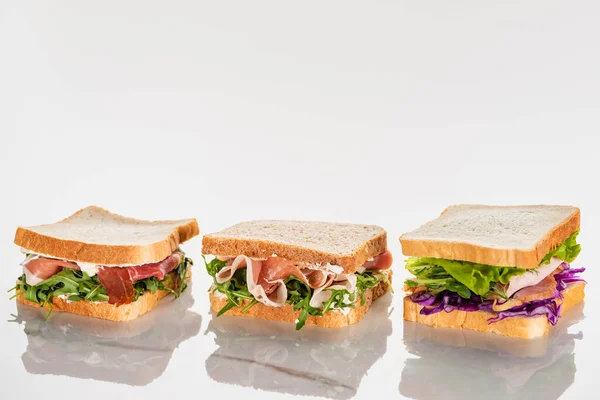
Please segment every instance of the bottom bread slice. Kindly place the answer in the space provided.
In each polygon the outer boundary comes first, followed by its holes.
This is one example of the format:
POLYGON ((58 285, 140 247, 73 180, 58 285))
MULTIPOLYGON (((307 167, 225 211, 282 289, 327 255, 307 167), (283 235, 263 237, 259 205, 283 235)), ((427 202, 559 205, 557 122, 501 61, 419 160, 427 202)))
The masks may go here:
MULTIPOLYGON (((372 302, 386 293, 390 288, 386 282, 382 281, 378 285, 365 291, 365 302, 363 306, 359 297, 355 302, 356 308, 352 309, 346 314, 339 311, 331 311, 322 316, 313 316, 309 315, 305 325, 311 325, 330 328, 338 328, 357 323, 361 320, 371 306, 372 302)), ((229 310, 223 315, 240 316, 292 323, 296 322, 300 311, 294 311, 292 305, 287 304, 280 307, 275 307, 267 306, 261 303, 256 304, 242 314, 242 309, 250 302, 245 300, 241 307, 235 307, 229 310)), ((214 312, 218 312, 226 305, 228 301, 226 297, 210 293, 209 296, 211 308, 214 312)), ((391 274, 388 276, 391 283, 391 274)))
MULTIPOLYGON (((87 316, 114 321, 128 321, 133 320, 153 309, 161 299, 170 294, 170 292, 165 290, 158 290, 154 293, 147 291, 135 301, 131 303, 118 306, 113 305, 106 302, 91 302, 84 300, 73 302, 67 300, 56 296, 52 298, 52 310, 87 316)), ((42 307, 41 305, 30 301, 24 298, 24 293, 21 291, 16 298, 18 302, 35 307, 42 307)), ((166 286, 173 290, 175 284, 172 278, 166 286)), ((191 270, 188 268, 186 282, 191 282, 191 270)), ((50 309, 50 304, 46 304, 43 308, 50 309)))
MULTIPOLYGON (((429 315, 419 314, 423 307, 413 302, 408 295, 404 299, 404 320, 416 322, 435 327, 460 328, 497 334, 506 336, 530 339, 548 334, 551 325, 545 316, 525 317, 512 317, 488 324, 487 320, 496 316, 494 313, 479 311, 470 312, 455 310, 449 313, 443 311, 429 315)), ((565 312, 573 306, 583 301, 585 283, 574 283, 561 292, 563 297, 561 312, 565 312)))

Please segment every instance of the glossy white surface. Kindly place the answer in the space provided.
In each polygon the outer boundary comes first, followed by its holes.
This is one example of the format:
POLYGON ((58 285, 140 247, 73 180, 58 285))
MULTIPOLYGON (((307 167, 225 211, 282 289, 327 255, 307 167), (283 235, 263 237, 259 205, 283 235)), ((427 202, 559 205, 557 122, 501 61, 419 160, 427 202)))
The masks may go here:
POLYGON ((135 323, 115 325, 56 314, 46 323, 27 310, 20 314, 14 301, 0 300, 0 399, 63 398, 107 399, 144 398, 278 399, 303 394, 336 398, 499 399, 597 398, 599 348, 598 244, 600 240, 600 156, 599 1, 542 0, 497 2, 315 1, 296 3, 277 1, 52 1, 0 1, 0 287, 10 288, 18 275, 22 254, 12 242, 16 226, 54 222, 91 203, 145 220, 197 217, 203 232, 217 231, 243 220, 275 218, 317 220, 378 224, 388 230, 390 248, 396 258, 395 296, 382 299, 360 325, 336 331, 307 330, 296 334, 292 327, 249 320, 212 319, 205 292, 210 282, 202 271, 199 237, 183 246, 196 263, 193 288, 180 302, 168 303, 135 323), (402 323, 402 260, 398 236, 437 216, 447 205, 462 203, 519 204, 573 204, 582 208, 582 254, 574 265, 587 267, 587 302, 569 327, 564 319, 552 338, 525 345, 496 337, 434 330, 402 323))
MULTIPOLYGON (((166 299, 155 311, 127 324, 109 322, 56 312, 45 322, 46 312, 18 304, 16 314, 3 327, 4 337, 11 345, 6 347, 3 362, 17 362, 9 374, 14 382, 20 382, 18 393, 36 393, 41 385, 46 390, 58 390, 65 385, 73 390, 85 390, 89 387, 110 393, 160 398, 167 388, 178 387, 184 393, 206 393, 254 398, 276 398, 275 394, 303 395, 337 399, 368 397, 370 393, 392 397, 402 396, 415 399, 476 398, 482 395, 495 399, 521 398, 536 399, 557 398, 563 394, 590 393, 591 386, 581 381, 575 386, 576 372, 590 360, 579 349, 596 346, 585 332, 583 304, 568 312, 549 337, 528 341, 466 331, 433 328, 402 321, 400 311, 389 294, 377 301, 363 321, 351 327, 335 330, 308 327, 298 333, 291 325, 229 317, 215 317, 206 311, 206 300, 195 303, 190 289, 178 300, 166 299)), ((91 398, 102 398, 103 394, 91 392, 91 398)), ((205 299, 203 290, 193 290, 205 299)))

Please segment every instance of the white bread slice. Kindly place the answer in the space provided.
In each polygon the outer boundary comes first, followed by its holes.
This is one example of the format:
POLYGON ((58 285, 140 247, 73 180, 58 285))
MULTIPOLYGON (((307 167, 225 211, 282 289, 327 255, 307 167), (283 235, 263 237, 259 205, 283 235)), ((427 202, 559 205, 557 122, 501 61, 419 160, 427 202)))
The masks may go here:
POLYGON ((337 223, 297 221, 271 221, 267 220, 244 222, 233 226, 222 231, 203 236, 203 253, 218 256, 233 256, 244 255, 254 258, 268 258, 274 254, 298 264, 311 263, 331 264, 343 267, 345 273, 353 273, 368 260, 384 252, 387 248, 387 239, 385 230, 377 226, 337 223))
MULTIPOLYGON (((410 296, 405 296, 404 301, 404 320, 416 322, 435 327, 458 328, 468 329, 482 332, 493 333, 505 336, 530 339, 547 335, 552 325, 547 320, 546 316, 524 317, 513 317, 489 324, 487 320, 496 316, 494 313, 479 311, 468 312, 456 310, 449 313, 443 311, 429 315, 419 314, 423 307, 411 301, 410 296)), ((580 282, 569 285, 562 293, 563 297, 562 304, 562 314, 570 308, 583 301, 585 284, 580 282)))
POLYGON ((550 327, 548 334, 541 337, 530 339, 497 335, 492 335, 482 332, 466 329, 457 329, 441 327, 434 327, 416 322, 405 321, 403 327, 403 338, 406 343, 415 343, 440 344, 438 345, 484 350, 505 355, 517 356, 523 358, 534 358, 541 357, 551 351, 561 337, 569 336, 569 327, 578 322, 584 317, 583 313, 584 303, 582 302, 561 313, 560 323, 555 326, 550 327))
MULTIPOLYGON (((354 324, 360 321, 369 309, 373 301, 382 296, 391 288, 386 282, 382 281, 376 286, 365 291, 365 304, 361 306, 361 299, 357 298, 355 303, 356 308, 349 311, 346 315, 341 312, 334 311, 326 313, 322 316, 308 316, 306 326, 310 325, 329 328, 338 328, 354 324)), ((294 311, 292 306, 288 304, 280 307, 273 307, 267 306, 261 303, 256 304, 244 313, 242 313, 242 309, 250 302, 245 300, 241 307, 235 307, 227 311, 224 315, 248 317, 283 322, 295 323, 301 311, 294 311)), ((227 297, 217 295, 210 293, 209 298, 212 311, 217 313, 227 304, 227 297)), ((390 270, 387 275, 391 283, 392 274, 390 270)))
POLYGON ((580 209, 570 206, 551 206, 545 205, 523 206, 454 205, 447 208, 438 218, 427 223, 419 228, 400 237, 403 254, 408 256, 429 257, 466 261, 497 266, 532 268, 538 267, 543 257, 565 240, 580 227, 580 209))
MULTIPOLYGON (((91 302, 84 300, 76 302, 70 302, 56 296, 52 298, 52 312, 59 311, 113 321, 129 321, 137 318, 153 309, 161 299, 170 294, 170 292, 165 290, 158 290, 154 293, 147 291, 135 301, 128 304, 117 306, 104 302, 91 302)), ((24 294, 21 290, 17 295, 16 300, 21 303, 38 308, 42 308, 41 305, 24 299, 24 294)), ((175 280, 171 279, 166 286, 173 290, 175 286, 175 280)), ((186 282, 191 282, 191 269, 188 268, 186 282)), ((50 310, 50 304, 45 304, 44 308, 50 310)))
POLYGON ((198 222, 194 219, 171 221, 144 221, 113 214, 99 207, 90 206, 57 223, 30 227, 18 227, 15 237, 14 243, 27 250, 57 258, 100 265, 138 265, 161 261, 173 253, 182 243, 199 234, 198 222))

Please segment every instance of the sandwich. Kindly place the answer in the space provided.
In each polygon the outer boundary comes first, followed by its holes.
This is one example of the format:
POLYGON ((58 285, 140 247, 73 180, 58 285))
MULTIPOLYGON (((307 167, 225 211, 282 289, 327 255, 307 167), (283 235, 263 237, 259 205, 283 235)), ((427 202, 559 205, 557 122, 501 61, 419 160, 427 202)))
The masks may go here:
POLYGON ((361 323, 337 330, 323 329, 311 326, 303 328, 302 335, 298 335, 286 324, 270 321, 263 321, 259 324, 240 324, 238 318, 224 316, 210 320, 206 334, 213 336, 217 349, 205 360, 206 374, 215 382, 246 387, 269 392, 336 399, 347 399, 355 397, 363 377, 385 353, 389 337, 392 333, 392 322, 389 317, 391 296, 386 296, 373 304, 370 310, 361 323))
POLYGON ((192 260, 179 248, 180 244, 199 234, 198 224, 195 219, 172 221, 142 221, 113 214, 103 209, 93 206, 81 210, 61 221, 53 224, 17 228, 14 243, 21 247, 26 259, 21 263, 22 273, 13 289, 18 302, 48 309, 48 315, 55 310, 115 321, 133 320, 151 310, 163 298, 169 294, 180 295, 186 287, 191 275, 192 260))
POLYGON ((203 254, 215 256, 210 262, 205 260, 207 271, 213 280, 209 295, 212 310, 219 316, 223 314, 259 318, 277 321, 296 323, 296 330, 301 329, 305 324, 326 327, 341 327, 358 322, 367 311, 373 301, 387 292, 391 287, 391 273, 392 257, 387 248, 386 232, 381 227, 364 225, 333 223, 288 221, 255 221, 241 223, 219 232, 203 236, 203 254))
POLYGON ((579 208, 567 206, 506 206, 458 205, 447 208, 440 217, 401 237, 402 252, 407 256, 406 267, 413 276, 405 281, 404 319, 436 327, 461 328, 523 338, 532 338, 546 335, 550 327, 558 322, 560 314, 583 300, 585 283, 579 275, 585 268, 574 268, 570 266, 582 249, 577 242, 580 224, 579 208))
POLYGON ((29 374, 44 375, 56 375, 118 383, 135 386, 146 385, 158 378, 165 371, 176 348, 186 340, 198 334, 201 326, 201 316, 189 309, 194 303, 190 290, 186 290, 180 298, 171 302, 166 299, 160 302, 154 310, 142 317, 127 323, 119 323, 67 313, 57 313, 45 322, 46 310, 27 306, 17 302, 17 314, 14 321, 22 326, 26 339, 27 346, 21 357, 24 368, 29 374))

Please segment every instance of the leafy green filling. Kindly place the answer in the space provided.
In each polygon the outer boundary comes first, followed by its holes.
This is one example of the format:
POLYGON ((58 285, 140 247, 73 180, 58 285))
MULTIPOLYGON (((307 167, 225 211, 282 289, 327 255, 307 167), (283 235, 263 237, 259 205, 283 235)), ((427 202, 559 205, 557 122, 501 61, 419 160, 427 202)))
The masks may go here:
POLYGON ((579 254, 581 250, 581 246, 577 242, 577 238, 580 232, 579 230, 574 232, 571 236, 555 249, 549 252, 541 261, 540 265, 549 264, 551 258, 556 257, 562 260, 570 263, 574 261, 579 254))
MULTIPOLYGON (((506 297, 502 291, 497 287, 497 283, 506 285, 512 277, 526 273, 526 269, 514 267, 499 267, 469 262, 431 258, 409 258, 406 262, 406 267, 415 277, 404 282, 409 287, 424 286, 433 294, 446 290, 458 293, 462 298, 471 298, 472 292, 485 298, 491 295, 498 295, 502 297, 506 297)), ((580 231, 576 231, 571 236, 555 249, 548 253, 542 260, 540 266, 549 263, 552 257, 556 257, 564 261, 571 262, 575 259, 581 250, 581 246, 575 241, 580 231)))
MULTIPOLYGON (((22 290, 25 299, 42 306, 50 305, 49 317, 52 311, 52 297, 66 295, 68 300, 74 302, 84 300, 95 302, 108 301, 109 298, 105 289, 96 276, 89 276, 86 272, 69 269, 64 269, 46 280, 36 285, 28 285, 24 274, 18 278, 19 283, 9 291, 16 290, 15 298, 22 290)), ((136 281, 133 285, 134 291, 134 302, 147 291, 154 293, 158 290, 166 290, 178 297, 187 286, 185 279, 189 267, 193 265, 193 261, 182 252, 182 260, 178 266, 161 280, 152 277, 136 281), (174 280, 175 291, 168 285, 174 280)))
MULTIPOLYGON (((388 276, 379 271, 366 271, 355 274, 357 278, 356 291, 352 293, 345 289, 329 290, 332 294, 329 300, 325 302, 321 308, 316 308, 309 305, 314 291, 306 283, 291 275, 285 282, 287 290, 287 303, 293 306, 294 311, 300 311, 296 325, 296 330, 300 330, 304 326, 309 315, 321 316, 334 309, 357 308, 354 304, 357 297, 361 299, 361 305, 365 305, 366 299, 365 293, 367 289, 375 287, 382 281, 389 283, 388 276)), ((227 265, 227 261, 222 261, 215 258, 208 262, 204 259, 208 273, 213 279, 213 285, 210 290, 213 293, 218 292, 226 296, 228 300, 226 304, 217 314, 218 317, 234 307, 242 307, 246 299, 247 303, 242 310, 243 314, 258 302, 248 290, 245 269, 238 269, 234 274, 231 279, 223 283, 217 283, 216 276, 219 271, 227 265)))

